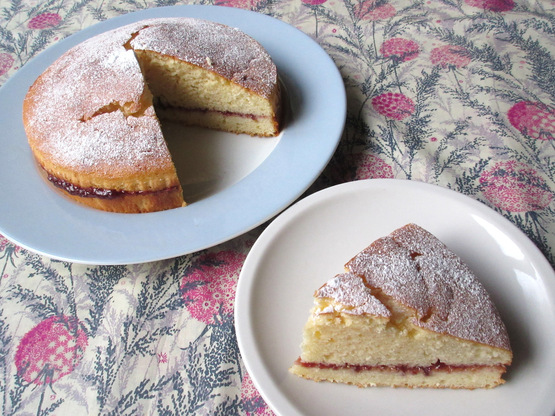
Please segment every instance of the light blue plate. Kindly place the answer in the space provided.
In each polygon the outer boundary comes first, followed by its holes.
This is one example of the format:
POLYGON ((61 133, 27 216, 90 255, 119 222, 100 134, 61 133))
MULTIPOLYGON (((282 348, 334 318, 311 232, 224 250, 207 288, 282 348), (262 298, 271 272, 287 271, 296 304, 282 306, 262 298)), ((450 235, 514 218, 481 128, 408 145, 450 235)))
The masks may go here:
POLYGON ((334 153, 342 134, 346 113, 345 89, 338 69, 323 49, 307 35, 287 24, 265 15, 233 8, 212 6, 175 6, 139 11, 102 22, 66 38, 49 48, 19 70, 0 90, 0 125, 2 129, 0 161, 0 233, 24 248, 56 259, 88 264, 128 264, 159 260, 193 252, 221 243, 249 231, 277 214, 299 197, 318 177, 334 153), (145 18, 186 16, 216 21, 239 29, 258 40, 274 58, 290 104, 289 119, 276 145, 254 170, 238 181, 183 208, 148 214, 118 214, 103 212, 78 205, 54 191, 38 174, 26 137, 21 119, 22 102, 29 87, 48 65, 72 46, 100 33, 145 18))

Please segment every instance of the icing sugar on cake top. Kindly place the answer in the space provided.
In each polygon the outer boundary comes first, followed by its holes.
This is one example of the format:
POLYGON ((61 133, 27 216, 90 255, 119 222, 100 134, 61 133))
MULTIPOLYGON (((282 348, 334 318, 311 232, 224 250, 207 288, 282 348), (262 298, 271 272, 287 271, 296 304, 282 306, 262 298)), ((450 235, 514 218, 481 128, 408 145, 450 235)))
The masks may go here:
POLYGON ((153 109, 149 107, 144 114, 133 114, 142 108, 142 100, 146 89, 140 66, 132 50, 127 50, 124 46, 134 28, 128 27, 99 35, 78 45, 59 58, 57 62, 48 68, 35 85, 33 101, 41 105, 29 105, 30 113, 26 117, 27 125, 38 149, 59 164, 86 171, 94 171, 108 175, 115 165, 119 168, 142 166, 146 168, 164 164, 169 154, 153 109))
POLYGON ((281 129, 281 91, 276 67, 270 56, 258 42, 239 30, 218 23, 190 18, 160 18, 141 21, 97 35, 71 48, 47 68, 30 87, 23 104, 23 120, 29 144, 37 161, 49 180, 70 198, 85 205, 113 212, 151 212, 185 206, 182 188, 158 119, 233 133, 264 137, 276 137, 281 129))
POLYGON ((277 79, 277 72, 275 66, 267 53, 262 51, 260 44, 255 40, 239 30, 223 25, 197 19, 184 19, 186 25, 176 25, 176 19, 167 19, 163 23, 148 27, 149 21, 144 21, 146 27, 142 29, 135 35, 130 43, 133 49, 140 49, 155 50, 163 54, 181 59, 206 69, 214 71, 240 85, 267 97, 271 95, 273 87, 277 79))
POLYGON ((368 314, 387 317, 391 315, 389 310, 376 298, 372 295, 370 290, 364 283, 360 276, 350 273, 343 273, 331 279, 319 289, 315 292, 315 297, 333 299, 333 304, 323 309, 316 310, 315 314, 329 313, 336 311, 355 315, 358 314, 368 314))
POLYGON ((467 265, 432 234, 415 224, 409 224, 386 236, 377 240, 347 263, 346 267, 351 272, 363 276, 368 286, 380 288, 383 293, 417 312, 417 316, 411 319, 415 325, 437 332, 445 333, 461 338, 506 349, 510 348, 509 339, 501 319, 488 293, 467 265))
POLYGON ((114 167, 155 167, 170 157, 152 108, 145 110, 145 102, 150 99, 141 68, 133 50, 150 50, 188 61, 198 66, 215 72, 246 88, 269 97, 277 80, 277 72, 271 58, 258 42, 236 29, 212 22, 189 18, 146 19, 96 36, 74 47, 46 70, 35 89, 34 102, 41 102, 40 107, 29 106, 33 112, 25 118, 32 135, 41 139, 36 141, 38 149, 61 164, 86 171, 94 170, 108 175, 114 167))

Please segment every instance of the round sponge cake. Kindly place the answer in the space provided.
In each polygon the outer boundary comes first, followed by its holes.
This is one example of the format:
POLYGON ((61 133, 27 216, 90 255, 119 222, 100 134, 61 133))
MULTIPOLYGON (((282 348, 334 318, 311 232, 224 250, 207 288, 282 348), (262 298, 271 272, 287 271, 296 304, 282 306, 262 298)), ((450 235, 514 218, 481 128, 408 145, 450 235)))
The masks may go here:
POLYGON ((259 43, 239 30, 217 23, 191 18, 166 18, 140 21, 96 36, 70 49, 42 73, 30 88, 23 105, 23 120, 30 147, 38 163, 51 183, 62 189, 69 197, 88 206, 114 212, 150 212, 185 206, 181 186, 160 127, 160 119, 169 119, 191 125, 259 136, 274 136, 279 133, 280 105, 281 98, 276 66, 269 55, 259 43))

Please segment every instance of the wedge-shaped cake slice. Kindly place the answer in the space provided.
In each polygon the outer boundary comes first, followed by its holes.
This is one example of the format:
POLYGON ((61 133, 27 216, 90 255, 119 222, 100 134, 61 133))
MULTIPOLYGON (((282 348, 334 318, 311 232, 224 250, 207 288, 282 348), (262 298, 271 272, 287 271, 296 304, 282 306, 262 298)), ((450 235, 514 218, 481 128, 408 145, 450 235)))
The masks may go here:
POLYGON ((502 376, 512 361, 512 353, 506 328, 491 298, 477 278, 461 259, 429 232, 414 224, 409 224, 375 241, 346 264, 346 272, 331 279, 314 293, 314 305, 304 329, 301 355, 290 369, 292 373, 308 379, 353 384, 361 387, 374 386, 452 388, 491 388, 503 383, 502 376))

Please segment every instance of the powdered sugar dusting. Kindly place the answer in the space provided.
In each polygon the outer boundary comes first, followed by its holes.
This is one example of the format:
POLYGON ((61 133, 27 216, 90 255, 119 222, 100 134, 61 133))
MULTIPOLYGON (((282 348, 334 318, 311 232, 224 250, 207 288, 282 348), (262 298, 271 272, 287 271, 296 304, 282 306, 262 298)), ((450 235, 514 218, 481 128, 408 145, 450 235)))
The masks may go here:
POLYGON ((363 276, 370 287, 381 288, 386 294, 395 293, 400 302, 415 310, 420 317, 427 314, 429 306, 424 278, 416 271, 416 266, 407 250, 400 247, 388 236, 375 241, 368 249, 364 250, 348 263, 347 267, 352 272, 363 276))
POLYGON ((506 329, 489 295, 473 273, 463 261, 432 234, 415 224, 408 224, 385 237, 377 240, 347 263, 346 267, 353 273, 363 276, 370 287, 379 288, 387 295, 417 311, 417 316, 414 320, 414 324, 437 332, 449 334, 461 338, 510 350, 510 344, 506 329))
POLYGON ((361 277, 351 273, 344 273, 338 275, 331 279, 319 289, 315 292, 315 297, 330 298, 335 301, 332 308, 328 308, 315 312, 318 314, 329 313, 333 311, 346 313, 355 315, 366 314, 387 317, 391 315, 389 311, 377 298, 372 295, 370 290, 364 283, 361 277))
POLYGON ((121 111, 117 111, 99 115, 86 122, 77 122, 73 124, 72 134, 66 137, 61 141, 53 141, 47 150, 53 154, 62 154, 65 159, 73 161, 86 170, 94 170, 109 179, 115 173, 113 167, 118 166, 117 174, 133 174, 138 165, 154 170, 167 167, 169 159, 160 158, 160 155, 167 154, 166 144, 159 129, 158 121, 151 110, 151 116, 133 117, 125 117, 121 111))
POLYGON ((109 177, 116 166, 118 173, 126 174, 140 166, 146 170, 156 170, 167 167, 169 154, 152 106, 140 117, 126 116, 121 109, 125 107, 128 112, 139 111, 145 105, 141 103, 146 88, 140 67, 133 52, 124 47, 135 27, 126 27, 99 35, 80 44, 70 50, 49 67, 30 89, 30 93, 26 99, 26 129, 33 147, 56 163, 81 172, 98 172, 109 177))
POLYGON ((232 78, 240 84, 257 92, 269 95, 269 86, 277 83, 276 69, 268 55, 257 42, 235 29, 215 23, 187 18, 152 19, 135 23, 98 35, 76 46, 64 54, 41 75, 31 88, 24 102, 25 127, 31 146, 54 163, 77 172, 97 172, 103 175, 126 174, 140 169, 145 172, 167 169, 172 161, 155 115, 150 96, 133 48, 144 48, 191 61, 195 64, 232 78))
POLYGON ((151 50, 186 61, 217 73, 240 85, 266 97, 270 96, 277 81, 277 71, 270 56, 258 42, 244 33, 228 26, 204 20, 189 18, 178 18, 153 21, 147 20, 143 22, 146 26, 132 41, 131 46, 136 50, 151 50))

